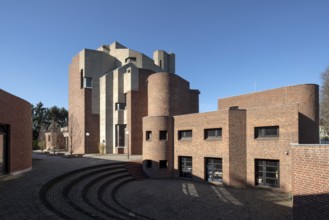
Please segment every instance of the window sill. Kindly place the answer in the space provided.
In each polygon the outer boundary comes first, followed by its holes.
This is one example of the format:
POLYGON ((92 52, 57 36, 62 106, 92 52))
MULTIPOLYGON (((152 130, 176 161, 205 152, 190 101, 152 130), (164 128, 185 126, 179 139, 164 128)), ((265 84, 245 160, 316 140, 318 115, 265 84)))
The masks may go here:
POLYGON ((179 141, 191 141, 193 139, 191 138, 187 138, 183 139, 179 139, 179 141))
POLYGON ((206 141, 222 141, 222 138, 205 138, 207 139, 203 139, 206 141))
POLYGON ((279 137, 260 137, 258 138, 254 138, 254 140, 279 140, 279 137))

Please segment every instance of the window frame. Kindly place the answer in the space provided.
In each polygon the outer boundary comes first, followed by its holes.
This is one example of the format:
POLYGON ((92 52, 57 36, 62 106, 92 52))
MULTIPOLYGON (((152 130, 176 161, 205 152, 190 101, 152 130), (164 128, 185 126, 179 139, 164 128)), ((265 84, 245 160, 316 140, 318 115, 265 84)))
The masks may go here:
POLYGON ((179 130, 178 133, 178 140, 192 140, 193 134, 193 130, 191 129, 189 130, 179 130), (186 137, 186 133, 186 132, 190 132, 191 134, 191 136, 190 137, 186 137), (183 135, 184 133, 185 135, 183 135))
POLYGON ((159 160, 159 169, 167 169, 168 165, 168 161, 166 160, 159 160))
POLYGON ((162 141, 167 141, 168 139, 168 131, 166 130, 160 130, 159 133, 159 140, 162 141), (162 137, 166 136, 165 137, 165 138, 162 137))
POLYGON ((207 128, 209 129, 204 129, 204 140, 217 140, 222 138, 222 128, 207 128), (215 135, 216 136, 209 136, 208 132, 210 131, 215 131, 215 135), (217 132, 218 134, 217 136, 216 134, 217 132))
POLYGON ((254 139, 274 139, 272 138, 276 139, 279 138, 280 135, 279 126, 275 125, 276 126, 265 126, 255 127, 254 130, 254 139), (272 135, 270 134, 266 134, 267 129, 276 129, 276 134, 272 135))
POLYGON ((92 77, 83 77, 83 87, 86 88, 92 88, 92 77))
POLYGON ((145 160, 145 168, 148 168, 146 169, 152 168, 152 160, 145 160))
POLYGON ((126 108, 126 103, 120 102, 116 102, 115 105, 115 110, 120 111, 124 111, 126 108))
POLYGON ((212 183, 223 183, 223 158, 206 157, 204 158, 205 166, 205 181, 212 183), (210 174, 209 171, 212 171, 210 174), (211 166, 211 167, 208 166, 212 165, 211 166), (213 171, 216 170, 215 172, 213 171))
POLYGON ((145 140, 147 141, 151 141, 152 139, 152 131, 149 130, 145 132, 145 140))
POLYGON ((261 187, 265 187, 280 188, 280 160, 262 159, 255 159, 255 174, 254 172, 255 178, 255 185, 261 187), (268 183, 267 180, 275 180, 278 181, 274 184, 268 183), (268 167, 269 168, 277 168, 277 170, 276 172, 272 171, 269 171, 268 167), (275 172, 276 177, 274 178, 269 176, 268 174, 274 174, 275 172), (266 163, 276 163, 276 165, 271 165, 266 163), (260 177, 260 173, 262 173, 261 175, 260 177), (261 170, 260 168, 261 166, 261 170), (261 182, 260 180, 261 178, 261 182))
POLYGON ((180 156, 178 157, 179 163, 179 176, 181 177, 188 178, 192 178, 193 176, 193 158, 190 156, 180 156), (189 162, 191 163, 191 166, 189 166, 185 165, 189 162), (187 169, 189 168, 191 169, 186 171, 186 169, 187 169), (184 171, 181 170, 184 168, 184 171))

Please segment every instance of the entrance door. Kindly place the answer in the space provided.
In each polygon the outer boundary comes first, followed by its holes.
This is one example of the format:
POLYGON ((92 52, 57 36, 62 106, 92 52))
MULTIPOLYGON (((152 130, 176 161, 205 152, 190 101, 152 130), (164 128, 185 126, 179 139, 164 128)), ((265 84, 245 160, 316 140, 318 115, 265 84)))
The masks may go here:
POLYGON ((265 186, 275 187, 279 187, 279 161, 277 160, 255 160, 255 164, 256 178, 255 183, 256 181, 256 185, 265 186))
POLYGON ((206 166, 206 180, 209 182, 217 183, 221 183, 223 174, 222 173, 222 159, 218 158, 206 158, 205 162, 206 166))
POLYGON ((0 125, 0 174, 4 174, 8 173, 8 126, 4 125, 0 125))
POLYGON ((125 137, 126 125, 124 124, 117 124, 116 127, 116 147, 125 147, 125 137))

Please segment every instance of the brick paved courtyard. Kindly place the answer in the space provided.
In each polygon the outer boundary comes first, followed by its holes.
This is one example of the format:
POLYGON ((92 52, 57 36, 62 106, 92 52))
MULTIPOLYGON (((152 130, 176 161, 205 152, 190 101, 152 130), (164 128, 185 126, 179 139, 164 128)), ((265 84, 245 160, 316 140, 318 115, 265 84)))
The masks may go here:
MULTIPOLYGON (((112 215, 99 209, 100 215, 96 213, 94 218, 90 213, 84 214, 76 208, 86 206, 79 196, 77 187, 82 187, 81 191, 86 189, 80 184, 88 180, 73 182, 81 185, 71 188, 63 182, 58 182, 58 188, 69 190, 67 198, 75 205, 69 208, 65 201, 61 204, 52 204, 62 212, 67 212, 67 216, 71 214, 70 208, 75 207, 76 218, 70 217, 62 217, 47 208, 40 198, 40 191, 46 183, 65 173, 86 167, 95 166, 101 166, 127 160, 125 156, 98 156, 70 159, 33 153, 33 171, 15 176, 0 176, 0 219, 107 219, 124 219, 128 218, 143 219, 290 219, 292 203, 285 194, 262 189, 236 189, 214 186, 204 183, 181 180, 154 180, 150 179, 139 181, 130 180, 121 187, 117 188, 113 194, 109 188, 104 190, 105 199, 113 195, 114 205, 121 210, 120 215, 112 215)), ((53 188, 53 197, 48 200, 52 202, 61 201, 59 197, 61 192, 56 193, 56 188, 53 188)), ((99 170, 93 176, 102 177, 99 170)), ((131 160, 137 160, 141 157, 132 157, 131 160)), ((91 195, 89 199, 100 199, 91 195)), ((88 194, 93 194, 92 190, 88 190, 88 194)), ((97 209, 102 207, 93 207, 97 209)))

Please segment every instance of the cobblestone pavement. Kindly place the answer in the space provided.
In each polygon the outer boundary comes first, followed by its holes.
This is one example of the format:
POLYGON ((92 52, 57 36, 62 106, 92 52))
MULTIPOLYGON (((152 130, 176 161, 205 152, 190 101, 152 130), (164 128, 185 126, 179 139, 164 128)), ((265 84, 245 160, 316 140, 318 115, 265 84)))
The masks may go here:
MULTIPOLYGON (((42 186, 43 185, 54 178, 64 173, 81 168, 95 165, 121 161, 127 161, 127 156, 115 155, 111 157, 107 156, 87 155, 82 158, 64 158, 56 156, 49 156, 37 153, 33 153, 33 166, 32 171, 17 175, 14 176, 10 175, 0 177, 0 220, 18 220, 27 219, 29 220, 36 219, 40 220, 45 219, 49 220, 54 219, 60 219, 59 217, 50 211, 44 206, 39 197, 39 192, 42 186)), ((140 160, 141 156, 131 156, 130 160, 140 160)))
POLYGON ((188 181, 179 179, 172 179, 160 180, 148 179, 140 182, 132 182, 122 186, 116 194, 117 201, 133 212, 155 219, 250 219, 291 219, 291 214, 292 202, 288 195, 283 193, 271 191, 267 189, 254 189, 250 188, 244 189, 236 189, 212 185, 205 183, 188 181))
MULTIPOLYGON (((181 180, 149 180, 128 182, 116 191, 115 197, 120 204, 128 210, 155 219, 290 219, 292 201, 288 199, 286 194, 266 190, 252 189, 234 189, 215 186, 204 183, 181 180)), ((60 175, 73 170, 85 167, 119 161, 127 161, 126 156, 113 155, 111 156, 104 156, 88 155, 82 158, 74 158, 70 159, 33 153, 33 167, 32 171, 22 174, 14 176, 9 175, 0 177, 0 219, 4 220, 8 219, 12 220, 19 219, 45 219, 49 220, 62 219, 46 208, 39 198, 39 192, 42 186, 54 178, 60 175)), ((131 157, 130 160, 140 160, 142 157, 131 157)))

